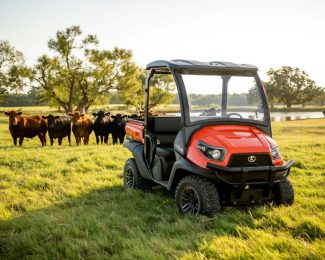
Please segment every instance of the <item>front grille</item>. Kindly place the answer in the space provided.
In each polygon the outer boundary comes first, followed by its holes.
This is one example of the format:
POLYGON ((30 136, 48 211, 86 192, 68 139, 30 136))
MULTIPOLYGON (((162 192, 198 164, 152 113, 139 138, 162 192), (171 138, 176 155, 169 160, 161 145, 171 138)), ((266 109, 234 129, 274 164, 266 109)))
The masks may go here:
POLYGON ((228 167, 236 167, 255 166, 272 166, 272 161, 269 154, 233 154, 230 159, 228 165, 228 167), (251 157, 253 156, 257 157, 255 161, 251 159, 255 159, 251 157), (250 161, 249 159, 250 157, 250 161))

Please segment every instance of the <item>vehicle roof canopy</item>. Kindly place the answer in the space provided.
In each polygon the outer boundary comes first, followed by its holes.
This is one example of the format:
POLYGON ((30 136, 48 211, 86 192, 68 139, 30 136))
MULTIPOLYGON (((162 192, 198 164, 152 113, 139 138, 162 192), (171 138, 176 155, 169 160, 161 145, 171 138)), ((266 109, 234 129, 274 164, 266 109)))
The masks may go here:
POLYGON ((204 69, 209 70, 225 70, 244 71, 257 72, 258 68, 256 66, 245 64, 238 64, 230 62, 215 61, 207 62, 203 62, 192 60, 181 60, 177 59, 179 60, 160 60, 154 61, 148 64, 146 67, 147 70, 152 69, 158 68, 181 69, 192 69, 196 70, 196 69, 200 70, 204 69))

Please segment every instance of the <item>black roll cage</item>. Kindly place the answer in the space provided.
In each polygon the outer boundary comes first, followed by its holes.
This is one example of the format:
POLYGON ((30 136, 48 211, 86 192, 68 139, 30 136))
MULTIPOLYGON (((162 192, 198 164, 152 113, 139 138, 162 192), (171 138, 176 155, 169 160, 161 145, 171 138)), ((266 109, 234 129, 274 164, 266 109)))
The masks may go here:
POLYGON ((222 62, 216 62, 204 63, 195 61, 179 60, 175 60, 171 61, 156 61, 149 64, 147 66, 148 73, 146 79, 145 112, 144 136, 148 134, 148 114, 150 87, 150 81, 154 74, 171 74, 175 81, 178 93, 181 110, 181 128, 183 136, 184 150, 184 156, 187 151, 187 145, 194 133, 198 130, 206 126, 213 125, 233 124, 234 125, 244 125, 253 126, 259 129, 271 137, 272 137, 271 123, 269 109, 265 91, 261 81, 257 73, 258 68, 250 65, 222 62), (230 118, 212 119, 208 119, 191 122, 189 114, 189 105, 187 97, 186 90, 182 77, 184 73, 190 74, 194 73, 199 74, 223 75, 223 84, 221 113, 226 113, 227 107, 226 101, 227 99, 227 85, 231 75, 240 74, 254 76, 257 85, 259 90, 264 111, 264 122, 259 122, 255 120, 230 118))

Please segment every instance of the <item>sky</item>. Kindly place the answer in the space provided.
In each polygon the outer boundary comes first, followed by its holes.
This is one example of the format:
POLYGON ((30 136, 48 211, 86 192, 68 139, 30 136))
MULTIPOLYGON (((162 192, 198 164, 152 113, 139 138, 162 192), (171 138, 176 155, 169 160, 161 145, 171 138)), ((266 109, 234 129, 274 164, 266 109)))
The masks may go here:
POLYGON ((83 32, 87 34, 96 34, 100 42, 100 48, 109 49, 115 47, 131 49, 136 63, 143 67, 151 61, 159 59, 187 59, 205 61, 229 61, 256 65, 260 70, 260 75, 263 80, 268 80, 266 72, 271 68, 279 68, 284 65, 298 67, 304 70, 320 86, 325 87, 325 0, 190 0, 114 0, 0 0, 0 40, 7 40, 17 49, 23 52, 27 63, 31 66, 39 56, 48 52, 47 42, 58 31, 73 25, 80 25, 83 32))

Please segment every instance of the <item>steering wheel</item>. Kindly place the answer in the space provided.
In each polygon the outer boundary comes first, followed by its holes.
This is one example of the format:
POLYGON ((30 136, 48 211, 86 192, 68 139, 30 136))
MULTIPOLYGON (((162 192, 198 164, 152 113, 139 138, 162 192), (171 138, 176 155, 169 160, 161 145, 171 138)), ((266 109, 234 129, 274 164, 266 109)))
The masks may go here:
POLYGON ((225 115, 229 118, 232 116, 238 116, 239 118, 243 118, 241 117, 243 116, 238 113, 229 113, 225 115))

